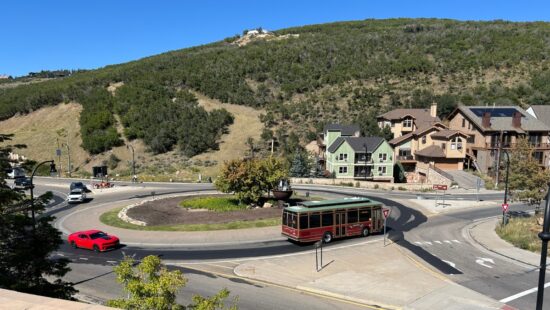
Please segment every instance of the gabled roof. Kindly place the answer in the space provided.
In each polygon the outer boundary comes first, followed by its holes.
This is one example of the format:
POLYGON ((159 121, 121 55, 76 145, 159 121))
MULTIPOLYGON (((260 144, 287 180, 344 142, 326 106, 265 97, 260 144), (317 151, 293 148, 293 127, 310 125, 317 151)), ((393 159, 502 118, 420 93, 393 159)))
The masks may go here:
POLYGON ((416 151, 415 155, 433 158, 444 158, 446 157, 444 152, 442 148, 438 146, 434 145, 432 145, 418 151, 416 151))
POLYGON ((420 136, 421 134, 426 132, 432 129, 440 130, 441 129, 447 129, 447 127, 441 123, 437 122, 436 122, 432 124, 432 125, 420 128, 412 132, 410 132, 402 136, 393 139, 389 141, 389 144, 393 146, 399 144, 404 141, 408 140, 410 138, 420 136))
POLYGON ((328 124, 324 126, 323 132, 332 131, 340 131, 342 136, 353 136, 356 132, 360 131, 360 127, 357 125, 353 124, 349 125, 333 124, 328 124))
POLYGON ((545 124, 550 127, 550 105, 532 105, 531 107, 536 116, 537 119, 545 124))
POLYGON ((445 129, 431 135, 432 138, 441 138, 448 139, 455 135, 462 135, 463 137, 467 137, 467 135, 457 130, 445 129))
POLYGON ((364 153, 366 148, 368 153, 375 151, 385 140, 381 137, 339 137, 328 147, 328 152, 333 153, 346 141, 355 152, 364 153))
POLYGON ((483 132, 490 131, 507 131, 521 133, 532 131, 550 131, 550 127, 527 112, 519 107, 515 106, 497 106, 493 107, 473 106, 459 106, 449 115, 449 119, 453 117, 459 111, 477 127, 483 132), (516 111, 522 114, 521 119, 521 128, 512 127, 512 112, 516 112, 516 111), (491 126, 487 128, 482 126, 482 112, 486 112, 492 113, 490 121, 491 126))
POLYGON ((415 119, 415 123, 418 128, 427 127, 433 124, 442 120, 438 117, 432 117, 430 114, 430 109, 405 109, 401 108, 399 109, 395 109, 383 114, 378 116, 378 119, 387 120, 401 120, 408 116, 409 116, 415 119))

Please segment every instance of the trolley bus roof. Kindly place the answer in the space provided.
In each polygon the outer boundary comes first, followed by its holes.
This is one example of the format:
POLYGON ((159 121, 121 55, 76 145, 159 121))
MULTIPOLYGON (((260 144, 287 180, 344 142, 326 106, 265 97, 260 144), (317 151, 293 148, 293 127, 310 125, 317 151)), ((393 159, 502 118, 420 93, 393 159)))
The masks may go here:
POLYGON ((335 199, 319 201, 308 201, 300 203, 298 205, 285 208, 286 211, 300 212, 309 211, 324 211, 328 210, 348 208, 368 206, 373 205, 379 205, 382 203, 367 198, 357 197, 351 197, 349 198, 335 199))

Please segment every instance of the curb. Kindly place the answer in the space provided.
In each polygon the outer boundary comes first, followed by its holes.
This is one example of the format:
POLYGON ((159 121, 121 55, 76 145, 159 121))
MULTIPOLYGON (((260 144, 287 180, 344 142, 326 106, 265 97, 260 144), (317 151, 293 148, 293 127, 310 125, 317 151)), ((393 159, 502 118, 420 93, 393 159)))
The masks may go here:
POLYGON ((295 287, 295 289, 317 295, 327 296, 333 298, 347 301, 363 305, 372 309, 402 309, 402 307, 390 305, 379 303, 373 303, 363 299, 355 298, 340 294, 320 289, 317 289, 299 285, 295 287))
MULTIPOLYGON (((486 218, 467 225, 462 229, 462 233, 468 240, 474 241, 469 243, 473 244, 472 245, 480 247, 487 251, 498 255, 519 264, 524 265, 521 267, 526 267, 526 266, 538 268, 540 266, 531 264, 532 263, 525 262, 520 259, 515 258, 499 252, 491 248, 478 240, 472 235, 471 231, 481 224, 491 221, 493 221, 499 217, 494 215, 494 217, 486 218)), ((522 250, 518 248, 517 250, 522 250)))

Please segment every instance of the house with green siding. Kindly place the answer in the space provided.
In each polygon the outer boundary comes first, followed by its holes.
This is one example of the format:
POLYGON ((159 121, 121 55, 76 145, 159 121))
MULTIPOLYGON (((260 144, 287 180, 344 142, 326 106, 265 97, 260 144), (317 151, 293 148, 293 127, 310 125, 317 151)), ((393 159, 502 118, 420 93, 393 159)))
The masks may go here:
POLYGON ((326 169, 338 178, 378 181, 386 181, 393 182, 394 156, 394 150, 386 140, 380 137, 359 137, 359 127, 352 125, 338 125, 332 124, 326 126, 323 135, 323 143, 326 147, 325 151, 326 169))

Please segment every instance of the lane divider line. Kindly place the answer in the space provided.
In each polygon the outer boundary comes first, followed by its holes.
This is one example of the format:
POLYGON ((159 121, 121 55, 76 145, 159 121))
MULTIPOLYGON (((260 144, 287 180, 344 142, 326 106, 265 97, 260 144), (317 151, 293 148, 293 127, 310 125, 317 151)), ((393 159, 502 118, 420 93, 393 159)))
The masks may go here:
MULTIPOLYGON (((538 287, 534 287, 534 288, 526 290, 517 294, 516 294, 500 300, 499 301, 503 303, 506 303, 525 296, 538 291, 538 287)), ((550 282, 544 284, 544 288, 546 288, 550 286, 550 282)))

